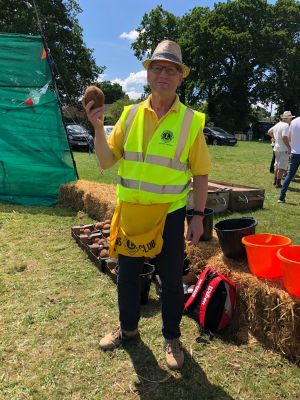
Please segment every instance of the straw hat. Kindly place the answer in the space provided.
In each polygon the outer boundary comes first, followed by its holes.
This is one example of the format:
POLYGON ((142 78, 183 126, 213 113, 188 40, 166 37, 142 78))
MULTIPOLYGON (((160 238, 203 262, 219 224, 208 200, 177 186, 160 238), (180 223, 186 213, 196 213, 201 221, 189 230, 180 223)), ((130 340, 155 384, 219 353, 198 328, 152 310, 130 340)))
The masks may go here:
POLYGON ((145 69, 148 69, 152 61, 158 60, 163 61, 168 61, 176 64, 180 66, 182 70, 184 78, 188 76, 190 69, 182 63, 182 55, 180 46, 176 42, 168 40, 164 40, 158 44, 152 55, 150 59, 143 61, 143 65, 145 69))
POLYGON ((282 115, 280 117, 283 119, 293 118, 296 116, 292 115, 291 111, 284 111, 282 115))

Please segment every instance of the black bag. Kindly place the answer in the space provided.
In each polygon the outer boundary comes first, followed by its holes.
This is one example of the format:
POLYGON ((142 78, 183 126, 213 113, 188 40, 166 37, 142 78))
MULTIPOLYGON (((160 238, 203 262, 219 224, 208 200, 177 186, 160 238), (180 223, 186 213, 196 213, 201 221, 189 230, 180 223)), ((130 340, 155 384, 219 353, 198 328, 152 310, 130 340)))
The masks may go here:
POLYGON ((196 320, 204 331, 211 332, 218 332, 222 330, 231 323, 236 306, 236 286, 227 278, 210 267, 204 269, 200 275, 192 293, 189 297, 184 306, 184 311, 191 317, 196 320))

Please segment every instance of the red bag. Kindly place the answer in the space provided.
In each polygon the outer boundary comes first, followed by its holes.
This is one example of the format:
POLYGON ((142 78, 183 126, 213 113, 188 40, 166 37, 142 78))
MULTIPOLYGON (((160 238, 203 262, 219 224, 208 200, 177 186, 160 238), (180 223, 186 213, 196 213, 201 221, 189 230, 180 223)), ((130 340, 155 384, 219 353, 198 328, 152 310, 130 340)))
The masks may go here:
POLYGON ((218 332, 222 330, 231 323, 236 306, 236 286, 227 278, 215 270, 211 267, 206 267, 200 275, 192 293, 184 305, 184 312, 197 321, 204 330, 210 332, 218 332))

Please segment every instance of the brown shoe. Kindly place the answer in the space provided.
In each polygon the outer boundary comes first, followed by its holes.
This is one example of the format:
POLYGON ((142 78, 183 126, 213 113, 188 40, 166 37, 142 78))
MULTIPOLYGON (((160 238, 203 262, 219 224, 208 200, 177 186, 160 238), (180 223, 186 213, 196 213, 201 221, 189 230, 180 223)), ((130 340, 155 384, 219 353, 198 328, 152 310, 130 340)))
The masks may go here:
POLYGON ((178 370, 182 368, 183 367, 184 359, 184 354, 182 349, 180 340, 178 339, 165 339, 166 353, 166 360, 168 368, 172 370, 178 370))
POLYGON ((113 331, 105 336, 100 340, 99 345, 102 350, 112 350, 119 346, 122 342, 130 340, 138 336, 139 334, 138 329, 136 329, 132 331, 123 331, 120 326, 113 331))

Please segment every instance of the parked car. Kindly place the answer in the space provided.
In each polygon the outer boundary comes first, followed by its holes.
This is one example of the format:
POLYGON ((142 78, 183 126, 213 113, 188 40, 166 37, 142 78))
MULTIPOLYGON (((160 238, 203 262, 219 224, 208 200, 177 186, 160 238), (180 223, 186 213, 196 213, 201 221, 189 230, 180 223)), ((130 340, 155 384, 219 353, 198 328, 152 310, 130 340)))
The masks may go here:
POLYGON ((234 135, 233 135, 218 127, 205 127, 203 131, 207 144, 218 145, 235 145, 237 142, 237 140, 234 135))
POLYGON ((109 137, 114 127, 113 125, 104 125, 104 129, 105 131, 106 137, 109 137))
POLYGON ((67 124, 66 126, 68 137, 69 142, 72 150, 84 150, 93 151, 94 147, 94 141, 93 137, 90 133, 84 126, 77 124, 67 124))

